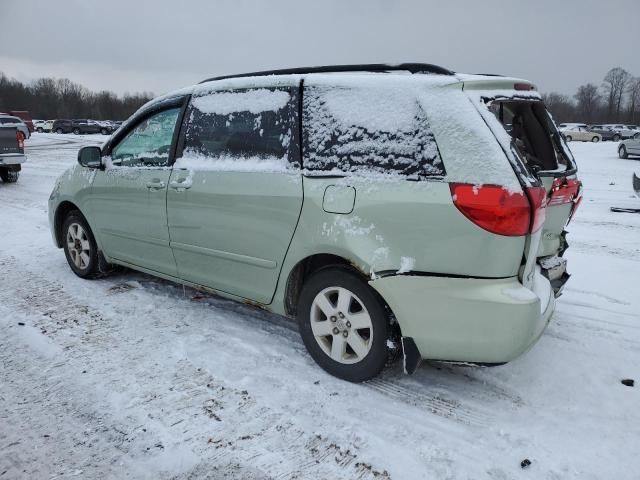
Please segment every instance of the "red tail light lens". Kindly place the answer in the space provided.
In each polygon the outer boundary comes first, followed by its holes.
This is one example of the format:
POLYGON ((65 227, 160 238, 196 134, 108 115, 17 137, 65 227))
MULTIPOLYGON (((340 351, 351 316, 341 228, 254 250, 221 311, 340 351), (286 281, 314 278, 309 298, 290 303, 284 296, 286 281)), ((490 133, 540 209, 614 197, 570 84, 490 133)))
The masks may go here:
POLYGON ((486 185, 478 186, 470 184, 452 183, 450 187, 454 204, 467 218, 480 227, 490 232, 506 236, 522 236, 528 234, 531 221, 531 212, 528 198, 523 192, 513 193, 500 186, 492 185, 486 185))
POLYGON ((18 143, 18 147, 21 149, 25 148, 24 147, 24 136, 21 131, 17 131, 16 134, 16 138, 18 143))
POLYGON ((547 193, 544 187, 540 186, 541 187, 527 187, 527 195, 530 202, 533 218, 531 224, 530 232, 533 233, 537 232, 543 225, 546 217, 547 193))
POLYGON ((554 180, 549 196, 548 205, 559 205, 572 203, 570 214, 566 224, 568 224, 573 217, 582 200, 582 183, 576 179, 568 179, 563 177, 554 180))
POLYGON ((581 181, 574 179, 568 179, 564 177, 555 179, 552 185, 549 198, 548 205, 559 205, 573 202, 574 200, 578 198, 581 187, 581 181))

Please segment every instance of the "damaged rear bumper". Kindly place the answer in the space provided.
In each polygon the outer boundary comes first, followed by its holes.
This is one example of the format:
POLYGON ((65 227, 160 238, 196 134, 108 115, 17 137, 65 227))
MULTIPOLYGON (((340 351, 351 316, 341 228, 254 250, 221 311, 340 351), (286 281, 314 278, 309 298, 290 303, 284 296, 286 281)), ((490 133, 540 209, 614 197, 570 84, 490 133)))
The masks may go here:
POLYGON ((536 267, 534 289, 525 288, 516 277, 497 279, 458 278, 421 275, 398 275, 379 278, 370 282, 371 286, 379 292, 391 308, 401 328, 403 352, 405 357, 405 371, 410 374, 422 359, 488 364, 506 363, 516 358, 529 349, 542 334, 555 308, 555 296, 549 280, 541 274, 541 268, 536 267))

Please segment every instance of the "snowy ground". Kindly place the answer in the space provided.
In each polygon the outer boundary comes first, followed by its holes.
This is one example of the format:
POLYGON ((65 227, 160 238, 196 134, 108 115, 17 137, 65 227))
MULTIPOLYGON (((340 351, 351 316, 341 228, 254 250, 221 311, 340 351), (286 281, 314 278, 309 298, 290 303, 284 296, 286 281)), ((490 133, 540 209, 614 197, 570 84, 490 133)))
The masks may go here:
POLYGON ((352 385, 327 376, 307 355, 294 327, 284 319, 133 272, 124 272, 99 281, 83 281, 72 274, 61 251, 52 246, 46 215, 47 199, 57 175, 75 162, 78 146, 104 139, 98 136, 36 134, 27 142, 29 159, 17 184, 0 184, 0 206, 3 218, 0 239, 0 479, 96 478, 381 479, 638 479, 637 455, 640 450, 640 388, 621 385, 622 378, 640 379, 640 214, 610 213, 609 206, 640 206, 640 200, 631 197, 630 172, 640 169, 640 161, 617 159, 615 143, 573 144, 587 195, 570 229, 568 258, 572 276, 549 328, 532 351, 508 365, 491 368, 467 368, 425 364, 414 376, 403 376, 398 365, 368 384, 352 385), (524 470, 519 465, 525 457, 533 463, 524 470))

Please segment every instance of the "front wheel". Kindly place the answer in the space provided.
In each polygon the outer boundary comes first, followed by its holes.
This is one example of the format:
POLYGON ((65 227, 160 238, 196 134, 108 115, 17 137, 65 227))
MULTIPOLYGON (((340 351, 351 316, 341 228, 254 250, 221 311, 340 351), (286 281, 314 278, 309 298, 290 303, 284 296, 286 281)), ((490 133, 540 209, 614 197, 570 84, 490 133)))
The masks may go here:
POLYGON ((566 137, 566 141, 569 142, 571 142, 572 141, 572 137, 568 135, 566 137))
POLYGON ((619 158, 623 159, 627 159, 628 157, 628 153, 624 144, 619 149, 618 154, 619 152, 619 158))
POLYGON ((300 332, 304 343, 312 358, 327 372, 339 378, 353 382, 365 381, 378 375, 384 367, 388 358, 387 341, 389 334, 388 317, 384 305, 373 290, 355 273, 343 268, 331 267, 316 272, 308 279, 303 287, 298 304, 298 320, 300 332))
POLYGON ((592 139, 592 142, 595 143, 599 142, 600 140, 600 138, 596 136, 595 135, 592 139))
POLYGON ((80 134, 80 130, 78 128, 74 128, 76 129, 73 129, 73 134, 78 135, 80 134))
POLYGON ((103 135, 107 135, 108 133, 109 132, 105 129, 101 129, 100 133, 103 135))
POLYGON ((4 168, 0 169, 0 178, 3 182, 8 183, 16 183, 19 177, 19 172, 17 171, 12 171, 5 169, 7 168, 4 168))
POLYGON ((42 133, 44 132, 43 128, 39 127, 38 126, 37 131, 38 133, 42 133))
POLYGON ((613 136, 613 141, 617 142, 620 141, 621 137, 621 136, 617 134, 613 136))
POLYGON ((77 211, 72 211, 66 218, 63 224, 63 247, 67 261, 70 267, 75 274, 82 278, 96 278, 100 276, 104 273, 101 267, 100 257, 95 239, 87 222, 83 216, 77 211))

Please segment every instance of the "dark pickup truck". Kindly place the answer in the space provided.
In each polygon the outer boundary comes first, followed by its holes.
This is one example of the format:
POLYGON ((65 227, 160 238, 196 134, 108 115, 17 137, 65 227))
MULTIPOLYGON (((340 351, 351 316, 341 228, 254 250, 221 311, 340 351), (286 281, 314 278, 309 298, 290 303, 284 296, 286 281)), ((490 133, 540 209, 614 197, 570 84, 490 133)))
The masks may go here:
POLYGON ((26 161, 26 157, 24 151, 23 135, 18 133, 17 127, 0 126, 0 179, 4 182, 9 183, 13 183, 17 181, 21 170, 21 164, 26 161))

